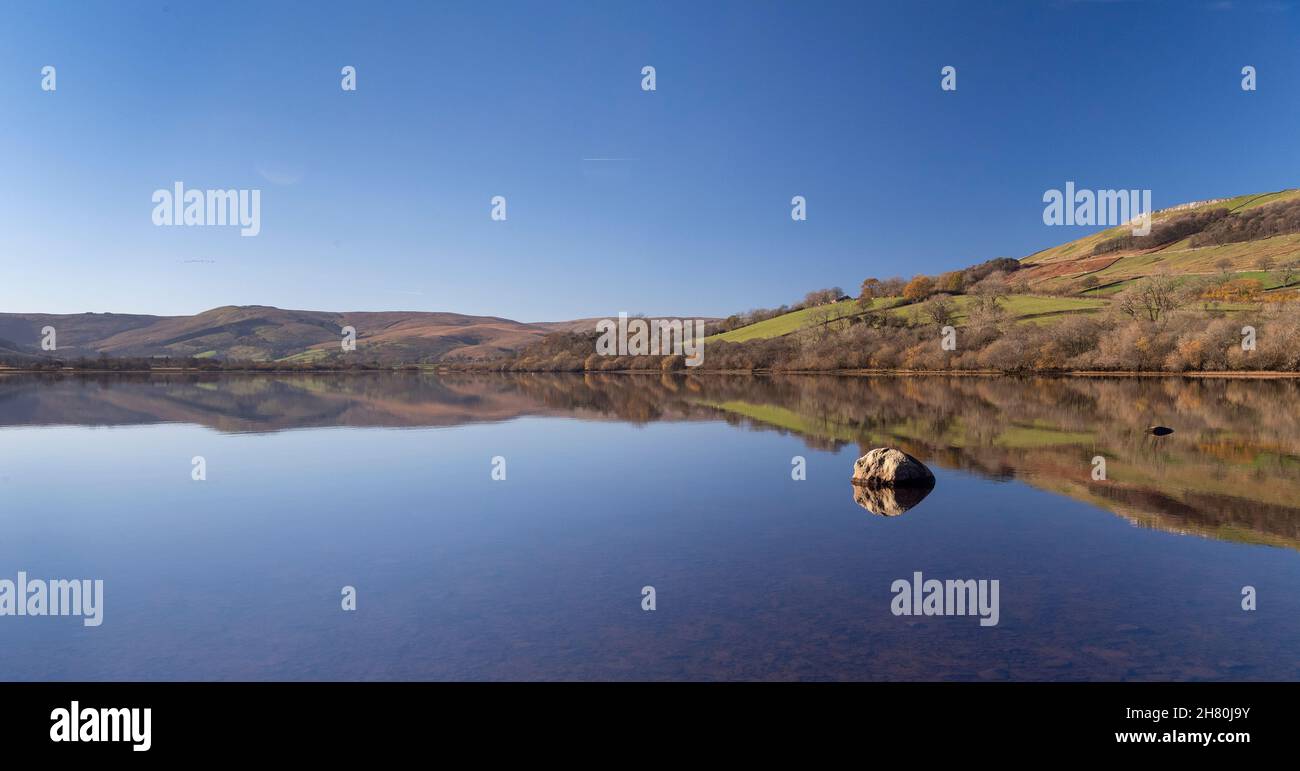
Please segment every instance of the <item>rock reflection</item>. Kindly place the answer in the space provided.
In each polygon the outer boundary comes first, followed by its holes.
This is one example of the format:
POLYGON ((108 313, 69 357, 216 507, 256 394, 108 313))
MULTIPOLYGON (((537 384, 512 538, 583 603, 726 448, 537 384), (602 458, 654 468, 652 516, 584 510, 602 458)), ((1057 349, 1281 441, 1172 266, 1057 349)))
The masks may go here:
POLYGON ((899 486, 872 487, 852 482, 854 503, 875 515, 887 517, 899 516, 915 507, 931 493, 934 483, 899 486))
MULTIPOLYGON (((697 374, 634 375, 592 372, 583 374, 353 373, 298 374, 50 375, 0 374, 0 425, 123 425, 182 421, 234 432, 338 426, 371 427, 447 426, 543 415, 632 422, 722 420, 738 427, 791 434, 819 451, 895 446, 928 464, 1000 480, 1012 479, 1104 508, 1140 526, 1231 541, 1300 549, 1300 378, 901 376, 858 377, 697 374), (1092 480, 1093 458, 1107 458, 1108 479, 1092 480), (1163 424, 1176 426, 1177 434, 1160 440, 1147 431, 1163 424)), ((855 490, 855 500, 875 514, 897 517, 925 497, 865 494, 855 490)))

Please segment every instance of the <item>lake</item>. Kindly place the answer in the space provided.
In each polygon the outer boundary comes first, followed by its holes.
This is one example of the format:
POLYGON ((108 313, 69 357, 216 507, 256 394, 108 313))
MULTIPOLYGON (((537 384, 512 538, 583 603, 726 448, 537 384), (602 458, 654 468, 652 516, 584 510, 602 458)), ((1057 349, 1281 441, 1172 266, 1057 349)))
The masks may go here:
POLYGON ((908 377, 334 373, 278 375, 0 375, 0 578, 103 579, 102 623, 92 628, 68 616, 0 616, 0 680, 1300 680, 1300 381, 1283 379, 908 377), (892 585, 919 572, 927 579, 997 580, 1000 588, 996 626, 971 615, 894 615, 892 585), (878 445, 899 447, 930 466, 937 483, 920 501, 872 501, 849 481, 855 458, 878 445), (342 609, 343 587, 354 587, 356 610, 342 609), (654 610, 643 610, 643 587, 654 587, 654 610), (1146 433, 1153 424, 1175 429, 1163 438, 1146 433), (206 479, 194 480, 194 458, 202 457, 206 479), (1244 586, 1257 605, 1243 610, 1244 586))

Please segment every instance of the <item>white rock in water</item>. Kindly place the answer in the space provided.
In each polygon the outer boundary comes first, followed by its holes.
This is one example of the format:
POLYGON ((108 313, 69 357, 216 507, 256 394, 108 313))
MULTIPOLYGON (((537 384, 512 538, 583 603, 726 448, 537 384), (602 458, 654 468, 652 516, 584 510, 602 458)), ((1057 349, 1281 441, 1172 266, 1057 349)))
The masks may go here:
POLYGON ((853 479, 854 484, 876 487, 907 485, 934 485, 934 474, 921 462, 900 450, 892 448, 875 448, 855 461, 853 479))

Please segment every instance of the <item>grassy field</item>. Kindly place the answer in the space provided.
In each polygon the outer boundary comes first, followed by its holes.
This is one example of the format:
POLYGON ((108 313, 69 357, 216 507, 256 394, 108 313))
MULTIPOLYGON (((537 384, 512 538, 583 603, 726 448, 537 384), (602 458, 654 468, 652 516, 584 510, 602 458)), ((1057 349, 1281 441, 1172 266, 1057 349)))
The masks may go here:
MULTIPOLYGON (((1007 321, 1046 319, 1079 312, 1093 312, 1105 308, 1108 303, 1102 299, 1027 295, 1010 295, 1001 303, 1007 321)), ((955 310, 954 316, 958 326, 966 323, 969 308, 974 304, 975 299, 968 296, 959 296, 952 299, 955 310)), ((893 314, 923 320, 923 305, 911 305, 889 310, 893 314)))
MULTIPOLYGON (((780 336, 806 328, 830 319, 837 319, 862 310, 855 299, 813 308, 807 308, 706 338, 706 342, 718 340, 729 342, 742 342, 753 339, 763 339, 780 336)), ((884 298, 873 301, 872 308, 886 307, 898 298, 884 298)))
MULTIPOLYGON (((1040 251, 1023 258, 1022 263, 1028 266, 1065 262, 1090 257, 1095 246, 1103 242, 1125 234, 1130 226, 1118 226, 1094 233, 1066 243, 1040 251)), ((1269 193, 1242 195, 1222 201, 1210 202, 1189 208, 1159 212, 1153 215, 1153 224, 1197 210, 1222 207, 1234 212, 1243 211, 1267 204, 1289 200, 1300 197, 1300 188, 1269 193)), ((1186 241, 1167 245, 1161 252, 1170 252, 1186 249, 1186 241)), ((1231 247, 1246 247, 1249 251, 1249 243, 1227 245, 1223 247, 1207 247, 1207 249, 1227 249, 1231 247)), ((1211 265, 1218 256, 1210 260, 1211 265)), ((1250 242, 1256 244, 1263 242, 1250 242)))
MULTIPOLYGON (((706 342, 713 341, 741 342, 782 336, 815 326, 828 320, 839 319, 861 311, 856 301, 845 301, 830 305, 797 311, 706 338, 706 342)), ((1024 321, 1047 322, 1067 314, 1098 311, 1106 307, 1107 302, 1101 299, 1022 295, 1011 295, 1004 300, 1003 306, 1008 322, 1024 321)), ((873 301, 872 309, 888 308, 887 313, 898 316, 919 319, 923 307, 919 305, 896 306, 900 298, 881 298, 873 301)), ((960 326, 965 323, 974 298, 963 296, 953 297, 955 325, 960 326)))
MULTIPOLYGON (((1280 265, 1300 258, 1300 233, 1292 233, 1259 240, 1193 248, 1190 237, 1153 249, 1133 249, 1100 255, 1093 255, 1094 248, 1101 243, 1129 232, 1129 226, 1125 225, 1096 232, 1070 242, 1040 251, 1022 259, 1023 269, 1015 274, 1012 280, 1028 291, 1058 292, 1065 290, 1091 297, 1105 297, 1120 290, 1122 286, 1106 286, 1121 282, 1160 274, 1183 275, 1213 275, 1222 271, 1221 264, 1226 262, 1230 273, 1237 277, 1258 272, 1257 265, 1261 258, 1268 257, 1280 265), (1080 283, 1087 275, 1096 278, 1103 287, 1086 290, 1080 288, 1080 283)), ((1269 193, 1245 195, 1219 201, 1211 201, 1190 207, 1164 210, 1153 215, 1153 223, 1157 224, 1201 209, 1224 208, 1235 213, 1266 205, 1300 198, 1300 188, 1269 193)))
POLYGON ((1103 281, 1120 277, 1142 277, 1161 272, 1210 275, 1221 271, 1217 264, 1224 260, 1230 262, 1232 273, 1257 272, 1256 261, 1263 256, 1271 257, 1279 264, 1300 256, 1300 234, 1289 234, 1263 240, 1194 248, 1187 247, 1184 240, 1158 251, 1124 256, 1109 266, 1092 274, 1103 281))
POLYGON ((328 356, 327 352, 322 349, 310 349, 278 359, 278 361, 287 363, 306 364, 325 360, 328 356))
MULTIPOLYGON (((1258 280, 1266 291, 1280 288, 1284 285, 1278 273, 1255 270, 1234 272, 1230 275, 1232 279, 1251 279, 1258 280)), ((1141 278, 1130 278, 1104 284, 1095 288, 1082 292, 1080 296, 1089 297, 1109 297, 1137 283, 1141 278)), ((1176 284, 1180 284, 1196 276, 1175 276, 1174 280, 1176 284)))

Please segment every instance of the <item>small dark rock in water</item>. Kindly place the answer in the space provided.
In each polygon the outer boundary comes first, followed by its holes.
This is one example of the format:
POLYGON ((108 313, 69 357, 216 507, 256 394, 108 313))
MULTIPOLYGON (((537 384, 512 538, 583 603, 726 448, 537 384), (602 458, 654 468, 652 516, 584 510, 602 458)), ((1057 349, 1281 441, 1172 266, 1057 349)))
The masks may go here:
POLYGON ((1156 436, 1165 436, 1174 433, 1174 430, 1170 428, 1162 426, 1152 426, 1147 429, 1147 432, 1156 436))

